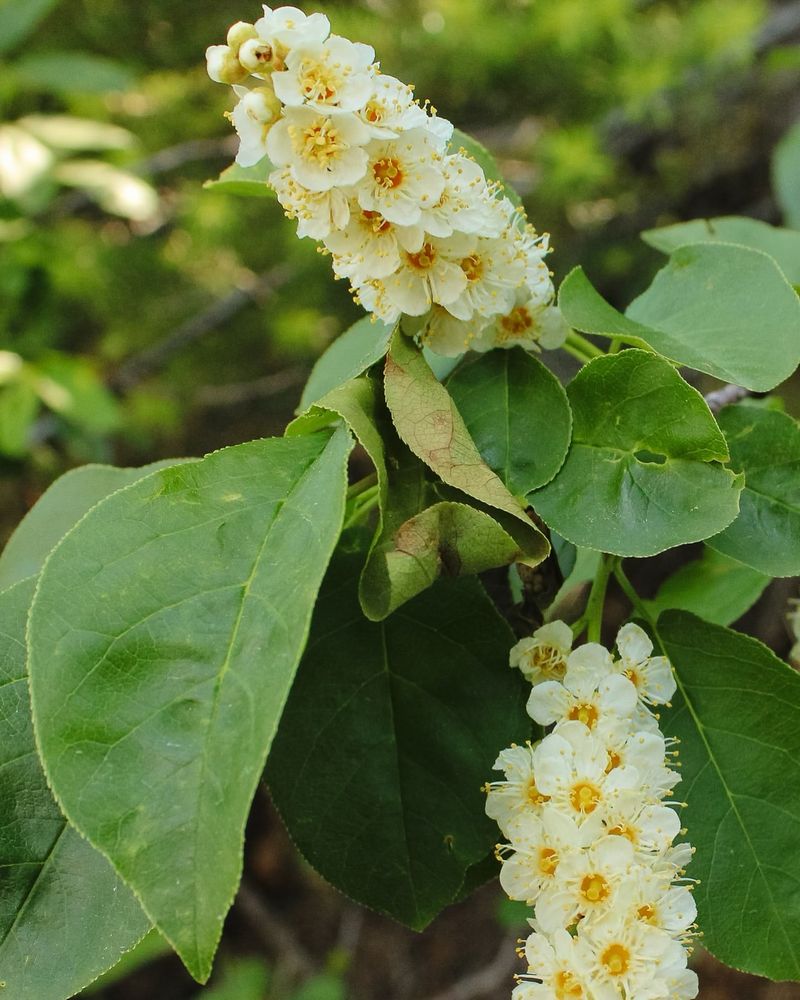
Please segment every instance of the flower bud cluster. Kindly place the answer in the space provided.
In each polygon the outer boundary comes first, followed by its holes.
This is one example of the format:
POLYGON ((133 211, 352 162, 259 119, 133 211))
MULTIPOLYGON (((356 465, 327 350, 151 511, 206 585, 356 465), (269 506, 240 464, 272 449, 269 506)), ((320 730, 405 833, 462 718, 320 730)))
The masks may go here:
POLYGON ((356 302, 389 324, 403 316, 418 317, 423 339, 439 354, 454 356, 468 348, 480 351, 518 345, 531 349, 558 347, 568 332, 554 301, 554 288, 546 262, 548 237, 538 235, 523 215, 464 150, 451 150, 453 127, 432 108, 418 103, 410 86, 380 71, 372 47, 331 34, 328 18, 318 12, 307 16, 295 7, 265 8, 263 17, 254 24, 239 22, 230 29, 226 44, 207 49, 208 72, 213 80, 232 85, 240 101, 230 116, 241 140, 236 162, 248 167, 268 156, 275 169, 268 179, 287 215, 298 222, 298 235, 323 242, 337 276, 349 280, 356 302))
POLYGON ((678 814, 667 800, 681 776, 669 766, 674 755, 650 707, 667 703, 676 689, 671 667, 665 657, 653 657, 650 638, 634 624, 624 625, 616 639, 617 658, 599 643, 587 643, 572 650, 572 630, 560 620, 544 626, 512 648, 511 661, 533 686, 527 706, 529 715, 542 726, 555 726, 540 742, 503 750, 494 765, 506 778, 487 785, 486 813, 498 823, 507 843, 498 846, 501 885, 510 897, 533 906, 532 931, 521 951, 528 963, 528 974, 519 977, 512 1000, 690 1000, 698 995, 697 976, 687 968, 688 948, 697 911, 684 871, 693 851, 687 843, 673 843, 682 831, 678 814))

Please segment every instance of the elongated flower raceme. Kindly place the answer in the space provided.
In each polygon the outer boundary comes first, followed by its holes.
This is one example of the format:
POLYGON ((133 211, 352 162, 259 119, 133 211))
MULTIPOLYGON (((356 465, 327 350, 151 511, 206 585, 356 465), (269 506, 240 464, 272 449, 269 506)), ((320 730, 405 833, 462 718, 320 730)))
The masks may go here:
POLYGON ((268 157, 274 167, 268 179, 288 217, 297 220, 298 235, 323 242, 337 276, 349 281, 357 302, 388 324, 404 316, 419 318, 413 326, 435 352, 453 357, 468 348, 484 352, 496 347, 554 348, 562 345, 568 331, 554 303, 554 289, 547 264, 548 238, 535 232, 523 215, 464 150, 452 148, 453 126, 414 98, 412 87, 380 71, 372 47, 331 34, 328 19, 319 12, 308 16, 294 7, 265 8, 263 17, 254 23, 239 22, 231 27, 225 45, 211 46, 206 54, 210 78, 233 86, 239 101, 230 116, 241 141, 236 161, 246 168, 268 157))
POLYGON ((650 707, 667 703, 676 689, 671 667, 664 657, 652 657, 653 646, 646 634, 634 624, 624 625, 616 639, 617 657, 595 642, 572 649, 572 630, 562 622, 552 622, 514 646, 510 659, 532 685, 527 711, 538 724, 554 728, 538 743, 502 750, 494 766, 505 778, 487 785, 486 813, 497 822, 507 842, 498 846, 502 886, 510 897, 533 907, 532 931, 522 950, 529 966, 513 993, 513 1000, 689 1000, 698 994, 697 976, 686 967, 696 908, 684 871, 693 851, 687 843, 674 844, 682 829, 677 813, 668 799, 681 776, 668 765, 674 755, 650 707))

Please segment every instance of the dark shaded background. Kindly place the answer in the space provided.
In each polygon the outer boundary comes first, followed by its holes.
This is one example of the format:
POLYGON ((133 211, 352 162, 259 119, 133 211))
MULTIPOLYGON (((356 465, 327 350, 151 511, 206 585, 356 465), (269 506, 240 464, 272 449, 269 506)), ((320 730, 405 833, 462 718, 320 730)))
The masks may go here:
MULTIPOLYGON (((87 460, 136 465, 171 455, 199 455, 218 447, 283 431, 315 356, 358 316, 348 294, 309 241, 298 241, 273 200, 238 199, 201 187, 231 161, 235 147, 221 112, 230 107, 230 92, 206 79, 202 54, 236 19, 256 19, 259 7, 225 0, 0 0, 0 28, 11 7, 41 8, 45 17, 16 40, 0 31, 0 256, 0 348, 23 359, 22 375, 8 376, 9 356, 0 354, 0 542, 56 475, 87 460)), ((773 147, 800 114, 800 4, 736 0, 364 0, 303 6, 329 12, 336 32, 374 45, 386 71, 412 82, 461 128, 473 133, 497 154, 506 175, 524 196, 532 222, 552 234, 557 280, 579 260, 611 301, 623 306, 649 282, 661 259, 637 237, 642 228, 700 216, 745 214, 779 223, 769 175, 773 147)), ((202 995, 220 1000, 498 1000, 510 994, 514 939, 522 932, 519 910, 503 903, 496 885, 444 913, 423 936, 348 903, 314 875, 295 854, 263 791, 256 800, 249 829, 245 885, 227 924, 216 977, 202 995)), ((199 993, 176 959, 158 956, 95 995, 104 1000, 176 1000, 199 993)), ((722 970, 703 954, 697 957, 704 998, 800 999, 800 987, 773 985, 722 970)), ((741 624, 785 655, 790 645, 783 614, 797 582, 774 584, 741 624)), ((693 550, 687 548, 633 569, 644 594, 693 550)), ((799 412, 795 383, 785 386, 791 410, 799 412)), ((618 594, 617 618, 627 610, 618 594)))

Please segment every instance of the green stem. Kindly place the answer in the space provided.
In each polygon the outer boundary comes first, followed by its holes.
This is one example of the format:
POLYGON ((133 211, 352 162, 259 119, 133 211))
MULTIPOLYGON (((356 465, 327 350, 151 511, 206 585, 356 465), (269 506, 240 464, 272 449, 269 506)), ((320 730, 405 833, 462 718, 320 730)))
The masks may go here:
POLYGON ((377 473, 373 472, 354 483, 348 488, 346 496, 348 500, 360 495, 375 487, 377 483, 377 473))
POLYGON ((603 553, 589 596, 584 614, 587 625, 587 641, 592 642, 599 642, 601 638, 601 628, 607 587, 614 568, 614 561, 612 556, 603 553))
POLYGON ((583 364, 589 363, 593 358, 587 355, 580 350, 573 346, 569 342, 565 342, 561 348, 574 357, 583 364))
POLYGON ((614 564, 613 569, 613 573, 621 589, 630 602, 634 610, 637 614, 651 625, 655 625, 654 619, 633 586, 622 567, 621 559, 617 559, 614 564))
POLYGON ((566 343, 574 348, 586 354, 589 358, 593 358, 605 356, 605 352, 596 346, 578 332, 571 330, 568 335, 566 343))
POLYGON ((373 487, 373 492, 359 496, 353 504, 348 516, 345 519, 342 530, 344 531, 358 523, 372 510, 378 505, 379 499, 379 492, 377 487, 373 487))

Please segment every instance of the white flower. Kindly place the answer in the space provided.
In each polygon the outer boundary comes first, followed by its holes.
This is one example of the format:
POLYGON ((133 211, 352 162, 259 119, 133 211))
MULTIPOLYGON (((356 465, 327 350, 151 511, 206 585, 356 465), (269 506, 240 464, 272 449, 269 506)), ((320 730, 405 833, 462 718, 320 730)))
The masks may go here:
POLYGON ((322 112, 335 108, 342 111, 355 112, 363 108, 373 90, 373 79, 371 69, 375 56, 372 47, 334 35, 318 46, 297 48, 290 51, 285 60, 286 69, 272 74, 272 80, 276 94, 285 105, 297 108, 305 104, 322 112))
POLYGON ((401 252, 418 253, 422 248, 425 236, 421 226, 398 226, 390 222, 378 213, 363 210, 355 200, 351 203, 349 224, 338 232, 332 232, 326 240, 326 245, 334 256, 334 270, 338 275, 350 278, 356 286, 362 285, 371 278, 386 278, 401 266, 401 252))
POLYGON ((423 343, 436 353, 445 357, 458 357, 468 350, 488 322, 486 318, 477 313, 468 321, 455 318, 445 307, 434 306, 422 336, 423 343))
POLYGON ((271 90, 267 88, 258 88, 251 90, 236 86, 234 91, 241 98, 229 116, 241 141, 235 161, 240 165, 246 167, 256 164, 267 154, 267 142, 269 134, 280 116, 280 106, 271 90))
POLYGON ((281 69, 286 55, 294 48, 314 47, 323 43, 330 33, 330 24, 328 18, 319 12, 308 16, 295 7, 285 6, 273 10, 264 4, 264 16, 256 22, 255 26, 259 39, 271 46, 274 50, 273 61, 274 68, 281 69))
POLYGON ((421 316, 428 312, 433 304, 448 306, 460 296, 466 286, 467 280, 461 265, 466 248, 463 242, 467 237, 457 240, 453 236, 447 240, 427 240, 417 253, 401 252, 400 268, 384 280, 385 297, 398 312, 412 316, 421 316))
MULTIPOLYGON (((385 218, 400 225, 412 226, 420 222, 423 210, 436 203, 442 194, 444 183, 439 155, 423 129, 417 129, 404 134, 399 140, 374 140, 368 147, 369 161, 357 194, 362 209, 378 212, 385 218)), ((368 132, 368 126, 361 124, 368 132)))
POLYGON ((512 647, 509 658, 511 667, 518 667, 526 679, 534 686, 546 680, 562 680, 566 671, 567 659, 572 646, 573 636, 571 628, 562 621, 553 621, 538 628, 531 637, 522 639, 512 647))
POLYGON ((372 77, 372 93, 359 111, 361 118, 369 127, 373 137, 379 139, 396 139, 403 133, 418 128, 424 128, 428 120, 427 112, 414 100, 413 89, 394 77, 378 73, 372 77))
POLYGON ((614 719, 626 719, 632 715, 637 704, 637 690, 627 678, 611 673, 613 663, 606 649, 598 644, 590 643, 580 647, 569 655, 563 682, 547 681, 533 688, 527 704, 527 712, 540 726, 568 720, 580 722, 590 730, 607 717, 614 719))
POLYGON ((658 804, 644 804, 633 795, 627 796, 623 795, 608 806, 604 818, 609 834, 623 837, 632 843, 637 850, 646 855, 660 854, 667 850, 681 829, 681 821, 674 809, 658 804))
POLYGON ((444 156, 440 167, 445 186, 438 201, 423 213, 423 224, 430 235, 441 237, 449 236, 455 231, 498 237, 505 231, 507 223, 503 215, 496 210, 497 200, 493 191, 489 188, 482 168, 471 158, 461 153, 444 156))
POLYGON ((622 989, 625 997, 669 1000, 673 995, 664 991, 663 973, 673 978, 686 966, 686 951, 665 933, 629 915, 614 910, 583 928, 582 935, 593 947, 596 953, 595 976, 592 995, 599 1000, 617 1000, 622 989))
POLYGON ((554 809, 544 807, 539 817, 527 813, 510 819, 507 826, 511 843, 498 848, 498 854, 502 859, 500 883, 509 898, 525 901, 533 905, 545 886, 553 880, 560 863, 589 844, 597 833, 586 824, 579 828, 575 821, 554 809))
POLYGON ((625 912, 644 923, 663 931, 676 940, 685 939, 697 918, 697 907, 690 889, 685 886, 672 886, 669 877, 652 871, 642 870, 638 878, 627 883, 622 889, 620 895, 620 911, 625 912))
POLYGON ((676 683, 672 668, 667 658, 662 656, 652 657, 653 644, 645 632, 635 624, 629 623, 621 628, 617 636, 616 645, 620 655, 619 668, 635 685, 641 699, 648 704, 667 704, 676 691, 676 683))
POLYGON ((538 788, 534 775, 533 748, 529 743, 523 746, 513 746, 501 752, 492 767, 505 773, 505 780, 488 783, 484 788, 487 793, 486 814, 497 823, 504 835, 511 838, 514 830, 529 817, 540 818, 543 804, 549 800, 538 788))
POLYGON ((249 72, 240 62, 237 53, 228 45, 214 45, 207 48, 206 53, 207 71, 210 78, 215 82, 226 84, 235 84, 240 83, 248 77, 249 72))
POLYGON ((290 167, 285 167, 273 172, 269 178, 269 183, 274 189, 280 203, 288 217, 297 220, 298 226, 297 232, 299 237, 310 237, 317 240, 323 240, 336 230, 344 229, 350 221, 350 203, 345 193, 339 187, 322 192, 311 191, 299 184, 294 178, 290 167))
POLYGON ((533 753, 533 773, 538 794, 580 823, 597 810, 602 815, 620 794, 636 786, 638 776, 634 768, 620 767, 608 771, 608 758, 605 748, 586 727, 575 727, 569 740, 554 732, 544 738, 533 753))
POLYGON ((467 279, 466 289, 458 299, 446 307, 457 318, 469 320, 475 312, 486 317, 506 312, 512 307, 516 292, 524 280, 524 260, 515 252, 513 243, 502 236, 494 238, 477 237, 476 242, 469 253, 462 258, 460 265, 467 279))
POLYGON ((532 933, 526 941, 525 952, 529 975, 541 982, 521 982, 514 990, 511 1000, 589 1000, 594 954, 590 946, 579 937, 573 937, 563 929, 548 937, 540 933, 532 933))
POLYGON ((290 166, 294 177, 300 184, 312 191, 327 191, 334 187, 354 184, 363 177, 367 164, 367 152, 364 146, 369 137, 367 128, 355 115, 347 113, 322 114, 309 107, 284 108, 284 117, 272 127, 267 138, 267 151, 275 166, 290 166))
POLYGON ((530 297, 529 289, 525 286, 517 291, 516 304, 510 311, 486 326, 471 345, 473 350, 483 352, 496 348, 507 349, 519 346, 529 351, 560 348, 566 339, 569 329, 558 307, 530 297))
POLYGON ((548 933, 571 926, 578 917, 593 919, 615 907, 620 889, 626 881, 636 877, 638 868, 632 844, 623 837, 607 836, 596 841, 587 851, 574 853, 564 858, 558 866, 552 879, 545 883, 535 905, 536 918, 542 930, 548 933))

